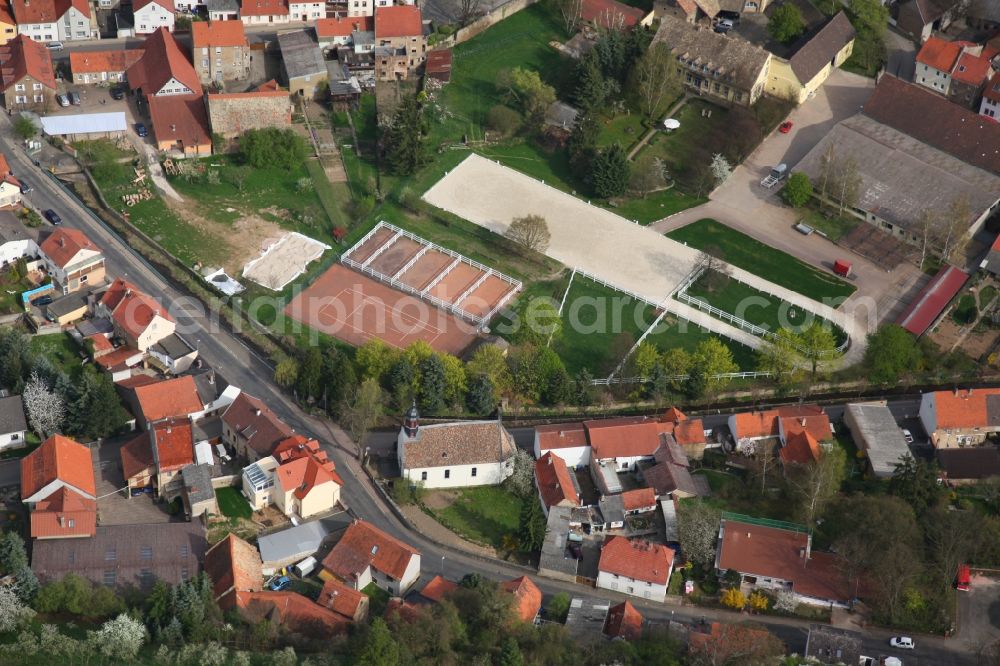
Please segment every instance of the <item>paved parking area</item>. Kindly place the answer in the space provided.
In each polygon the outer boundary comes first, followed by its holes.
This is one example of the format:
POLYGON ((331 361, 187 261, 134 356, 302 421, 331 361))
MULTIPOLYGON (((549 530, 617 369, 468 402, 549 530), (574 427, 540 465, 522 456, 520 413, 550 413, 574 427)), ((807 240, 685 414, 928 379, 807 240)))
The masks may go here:
POLYGON ((955 637, 969 652, 974 653, 982 646, 986 646, 1000 639, 1000 578, 987 576, 974 572, 971 579, 971 586, 969 592, 958 592, 958 630, 955 637))
POLYGON ((165 504, 155 502, 151 496, 127 497, 123 489, 126 485, 122 471, 119 449, 129 438, 119 439, 104 442, 100 447, 92 449, 94 457, 96 486, 98 498, 98 522, 102 525, 142 524, 171 522, 171 517, 165 509, 165 504))
POLYGON ((831 269, 836 259, 847 258, 852 261, 855 276, 853 282, 858 290, 840 310, 849 312, 857 306, 862 317, 872 324, 891 319, 920 287, 922 275, 914 265, 902 264, 890 272, 816 234, 806 238, 793 229, 799 218, 794 209, 785 206, 779 201, 777 188, 768 191, 760 186, 760 180, 778 163, 787 163, 790 170, 824 137, 835 124, 859 112, 875 87, 872 80, 841 70, 835 70, 821 89, 789 115, 794 127, 788 134, 773 131, 723 185, 715 190, 706 204, 684 211, 651 225, 656 231, 667 232, 706 217, 712 218, 815 266, 831 269))

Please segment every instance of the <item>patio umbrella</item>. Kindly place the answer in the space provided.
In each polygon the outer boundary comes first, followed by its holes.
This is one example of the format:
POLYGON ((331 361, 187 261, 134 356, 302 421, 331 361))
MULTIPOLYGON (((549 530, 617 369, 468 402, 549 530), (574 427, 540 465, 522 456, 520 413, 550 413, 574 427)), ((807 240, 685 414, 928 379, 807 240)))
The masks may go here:
POLYGON ((677 119, 670 118, 663 121, 664 128, 668 130, 674 130, 680 127, 680 123, 677 119))

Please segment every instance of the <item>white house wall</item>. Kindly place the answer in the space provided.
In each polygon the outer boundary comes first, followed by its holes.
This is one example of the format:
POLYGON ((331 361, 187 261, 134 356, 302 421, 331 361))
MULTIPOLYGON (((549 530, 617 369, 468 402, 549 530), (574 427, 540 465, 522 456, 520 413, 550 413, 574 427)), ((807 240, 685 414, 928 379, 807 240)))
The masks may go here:
MULTIPOLYGON (((667 584, 662 585, 643 581, 639 581, 623 576, 616 576, 607 572, 599 571, 595 587, 619 592, 640 598, 664 602, 667 591, 667 584)), ((670 571, 667 578, 669 582, 670 571)))
POLYGON ((17 431, 19 432, 6 433, 0 434, 0 450, 11 448, 18 448, 24 446, 26 443, 26 431, 17 431))
POLYGON ((497 485, 503 482, 512 472, 512 468, 508 467, 503 463, 485 463, 473 465, 458 465, 447 467, 419 468, 404 468, 404 476, 414 483, 421 482, 425 488, 456 488, 460 487, 497 485), (476 469, 476 476, 472 475, 472 469, 476 469), (446 469, 449 473, 445 479, 446 469))
POLYGON ((25 239, 5 243, 0 246, 0 266, 13 262, 21 258, 35 255, 39 252, 35 241, 30 239, 25 239))
POLYGON ((936 402, 936 395, 933 392, 922 394, 919 416, 922 424, 928 436, 932 436, 937 429, 936 402))

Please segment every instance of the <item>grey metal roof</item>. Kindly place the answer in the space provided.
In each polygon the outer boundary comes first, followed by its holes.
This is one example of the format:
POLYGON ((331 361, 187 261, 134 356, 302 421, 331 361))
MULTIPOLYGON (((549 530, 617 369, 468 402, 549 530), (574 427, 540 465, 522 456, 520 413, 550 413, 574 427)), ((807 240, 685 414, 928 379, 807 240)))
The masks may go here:
POLYGON ((71 313, 82 308, 88 307, 87 293, 75 292, 63 296, 56 299, 51 303, 45 306, 46 312, 55 317, 60 317, 71 313))
POLYGON ((265 566, 269 563, 282 562, 292 558, 305 557, 316 553, 331 530, 326 527, 322 521, 317 520, 304 523, 298 526, 263 536, 259 537, 258 544, 262 560, 265 566))
POLYGON ((206 7, 209 12, 225 12, 238 13, 240 9, 240 5, 238 0, 206 0, 206 7))
POLYGON ((76 329, 82 337, 89 337, 96 334, 107 334, 115 332, 112 324, 109 318, 97 318, 95 319, 87 319, 80 322, 76 325, 76 329))
POLYGON ((770 54, 762 48, 734 34, 724 35, 716 33, 709 27, 700 27, 671 16, 663 16, 653 41, 666 43, 678 59, 703 66, 713 79, 724 81, 744 90, 750 90, 758 80, 768 61, 770 54))
POLYGON ((861 180, 857 207, 893 224, 916 233, 922 214, 926 211, 944 213, 959 196, 965 195, 970 205, 970 225, 1000 198, 1000 178, 862 114, 858 114, 837 124, 795 167, 817 182, 822 172, 823 155, 832 143, 837 157, 851 156, 855 160, 861 180))
POLYGON ((606 524, 619 523, 623 523, 625 519, 625 512, 623 500, 620 494, 603 496, 599 501, 600 510, 606 524))
POLYGON ((352 37, 353 43, 355 47, 359 47, 369 45, 374 45, 375 41, 375 35, 374 31, 352 31, 352 37))
POLYGON ((22 399, 20 395, 11 396, 0 398, 0 434, 8 434, 27 431, 28 429, 22 399))
POLYGON ((865 451, 876 477, 887 477, 892 476, 901 457, 909 453, 909 448, 900 428, 888 407, 879 403, 852 403, 847 405, 848 423, 853 422, 856 426, 852 431, 857 446, 865 451))
POLYGON ((679 536, 678 521, 676 509, 676 505, 672 499, 665 499, 660 501, 660 506, 664 517, 665 527, 665 538, 668 543, 675 542, 679 542, 679 536))
POLYGON ((0 245, 9 242, 29 239, 33 236, 29 234, 24 226, 10 210, 4 210, 0 212, 0 245))
POLYGON ((539 570, 549 570, 575 576, 577 572, 578 562, 575 558, 566 557, 567 536, 570 531, 570 519, 572 512, 569 507, 554 506, 550 508, 547 520, 547 526, 539 560, 539 570))
POLYGON ((575 640, 586 640, 590 641, 602 636, 604 623, 611 605, 610 601, 601 599, 574 597, 571 601, 565 624, 567 630, 575 640))
POLYGON ((831 19, 813 36, 800 47, 789 59, 790 66, 798 79, 804 85, 813 79, 849 42, 855 38, 856 32, 845 13, 841 11, 831 19))
POLYGON ((107 112, 105 113, 79 114, 56 116, 45 116, 40 118, 42 129, 44 133, 51 136, 109 132, 123 132, 127 130, 127 124, 125 112, 107 112))
POLYGON ((319 46, 311 31, 300 30, 278 34, 278 40, 286 73, 289 79, 326 74, 326 65, 319 46))
POLYGON ((190 504, 195 504, 213 499, 215 495, 211 480, 211 466, 206 464, 199 464, 197 465, 188 465, 182 469, 183 482, 190 504))

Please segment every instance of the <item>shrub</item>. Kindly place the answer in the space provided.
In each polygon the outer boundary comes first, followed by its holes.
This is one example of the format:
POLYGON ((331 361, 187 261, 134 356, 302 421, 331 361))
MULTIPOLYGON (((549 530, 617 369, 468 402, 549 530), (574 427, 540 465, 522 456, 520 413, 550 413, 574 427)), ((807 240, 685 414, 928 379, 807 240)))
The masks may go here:
POLYGON ((722 596, 720 601, 724 606, 738 610, 744 608, 747 603, 747 597, 737 588, 730 588, 725 591, 722 596))
POLYGON ((796 208, 801 207, 807 204, 813 194, 813 186, 808 176, 803 172, 797 172, 792 174, 782 191, 782 196, 786 203, 796 208))
POLYGON ((765 611, 769 608, 770 601, 769 597, 762 592, 758 591, 754 591, 749 596, 748 602, 751 608, 756 611, 765 611))
POLYGON ((240 138, 240 150, 246 162, 257 169, 269 168, 290 169, 299 165, 306 159, 307 149, 304 139, 291 130, 285 130, 274 128, 266 128, 258 130, 250 130, 242 134, 240 138))
POLYGON ((523 125, 523 119, 520 113, 513 109, 507 106, 498 104, 492 107, 489 111, 487 117, 487 125, 505 137, 511 136, 517 133, 523 125))

